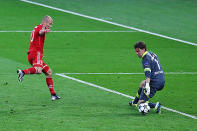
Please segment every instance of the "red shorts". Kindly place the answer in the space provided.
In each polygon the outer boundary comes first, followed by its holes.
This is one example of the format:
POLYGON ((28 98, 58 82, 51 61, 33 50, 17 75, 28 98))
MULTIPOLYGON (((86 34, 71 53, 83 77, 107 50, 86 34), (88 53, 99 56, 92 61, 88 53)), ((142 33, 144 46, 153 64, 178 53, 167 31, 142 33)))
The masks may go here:
POLYGON ((41 67, 42 69, 47 66, 43 61, 42 58, 43 56, 44 55, 39 52, 29 52, 28 55, 28 60, 30 64, 34 67, 41 67))

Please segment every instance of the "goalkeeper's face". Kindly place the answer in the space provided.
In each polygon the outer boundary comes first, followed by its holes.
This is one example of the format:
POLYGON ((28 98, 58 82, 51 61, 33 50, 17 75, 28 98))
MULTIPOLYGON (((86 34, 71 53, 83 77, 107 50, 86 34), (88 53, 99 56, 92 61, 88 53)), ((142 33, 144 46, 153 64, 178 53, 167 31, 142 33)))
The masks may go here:
POLYGON ((135 51, 138 57, 141 58, 142 58, 143 54, 145 53, 145 49, 135 48, 135 51))

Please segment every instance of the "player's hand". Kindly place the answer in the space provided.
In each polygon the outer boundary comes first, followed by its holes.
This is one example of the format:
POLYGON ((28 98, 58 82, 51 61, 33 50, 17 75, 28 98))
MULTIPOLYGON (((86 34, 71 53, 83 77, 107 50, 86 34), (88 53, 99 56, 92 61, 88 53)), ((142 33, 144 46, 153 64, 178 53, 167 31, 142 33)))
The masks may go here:
POLYGON ((45 29, 45 33, 49 33, 50 31, 50 29, 45 29))
POLYGON ((44 35, 44 34, 46 30, 44 25, 40 31, 39 30, 39 35, 44 35))
POLYGON ((49 33, 50 31, 50 29, 43 29, 41 30, 40 30, 39 34, 42 35, 44 35, 44 33, 49 33))
POLYGON ((145 94, 148 95, 150 94, 150 88, 149 83, 146 83, 145 87, 144 85, 145 94))

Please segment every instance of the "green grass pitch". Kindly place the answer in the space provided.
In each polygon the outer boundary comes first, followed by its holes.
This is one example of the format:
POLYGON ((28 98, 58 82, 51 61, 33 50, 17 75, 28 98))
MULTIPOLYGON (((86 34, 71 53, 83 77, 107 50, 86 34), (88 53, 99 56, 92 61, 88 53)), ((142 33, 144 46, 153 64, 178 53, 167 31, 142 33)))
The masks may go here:
MULTIPOLYGON (((170 130, 174 131, 197 130, 197 120, 192 118, 166 110, 162 109, 162 113, 158 115, 153 111, 144 116, 139 113, 136 108, 131 108, 127 103, 131 100, 126 97, 101 90, 97 88, 80 83, 55 75, 55 73, 143 73, 141 65, 141 60, 137 58, 133 48, 134 43, 141 40, 146 42, 149 50, 155 52, 158 56, 165 72, 193 72, 193 74, 166 74, 166 85, 163 91, 158 93, 151 101, 155 102, 159 101, 166 107, 195 116, 197 116, 197 105, 196 101, 197 91, 197 74, 196 67, 197 47, 183 43, 136 31, 70 14, 31 4, 15 0, 4 1, 0 0, 0 63, 1 63, 0 70, 0 131, 16 131, 69 130, 79 131, 80 130, 107 130, 119 131, 136 130, 170 130), (27 60, 27 51, 29 47, 30 32, 1 32, 2 31, 31 31, 35 25, 40 23, 42 18, 46 13, 54 18, 53 31, 134 31, 132 32, 52 32, 46 36, 44 52, 44 61, 53 69, 54 88, 58 95, 62 96, 61 100, 52 102, 50 99, 50 94, 46 85, 44 75, 25 76, 23 83, 19 83, 17 77, 16 70, 30 67, 27 60)), ((195 43, 197 43, 196 34, 196 30, 193 30, 196 25, 195 21, 196 17, 195 13, 197 10, 191 0, 187 2, 175 0, 173 3, 169 0, 165 2, 153 0, 149 3, 144 0, 140 2, 136 1, 123 0, 111 1, 99 0, 93 2, 89 0, 79 1, 74 1, 70 0, 66 1, 60 0, 54 1, 46 0, 44 1, 38 0, 33 1, 60 8, 126 25, 131 26, 195 43), (127 8, 129 4, 131 8, 127 8), (184 10, 180 10, 181 6, 184 10), (137 11, 140 7, 141 11, 137 11)), ((144 74, 135 75, 115 74, 106 75, 86 74, 82 75, 76 74, 70 74, 69 76, 135 97, 140 81, 144 79, 144 74)))

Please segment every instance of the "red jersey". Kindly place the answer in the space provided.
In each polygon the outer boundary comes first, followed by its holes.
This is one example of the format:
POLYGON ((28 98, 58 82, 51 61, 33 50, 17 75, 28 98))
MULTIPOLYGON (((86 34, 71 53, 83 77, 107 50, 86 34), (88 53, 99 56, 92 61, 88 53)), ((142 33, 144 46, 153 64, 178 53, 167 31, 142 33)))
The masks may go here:
POLYGON ((28 53, 33 52, 37 53, 35 52, 40 52, 40 54, 43 54, 43 50, 45 38, 45 32, 43 35, 39 35, 40 30, 43 28, 44 28, 44 26, 40 24, 35 27, 34 28, 31 35, 30 43, 30 47, 28 51, 28 53))

